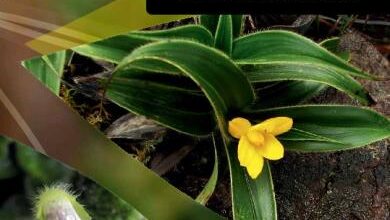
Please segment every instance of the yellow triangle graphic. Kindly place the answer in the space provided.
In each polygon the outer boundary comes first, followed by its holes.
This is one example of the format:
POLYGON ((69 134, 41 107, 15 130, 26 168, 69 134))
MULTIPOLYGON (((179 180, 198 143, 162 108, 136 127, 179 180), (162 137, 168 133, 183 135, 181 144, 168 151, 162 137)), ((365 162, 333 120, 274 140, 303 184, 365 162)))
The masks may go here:
POLYGON ((59 50, 72 48, 79 45, 88 43, 113 36, 123 33, 155 25, 185 18, 191 16, 177 15, 151 15, 146 12, 146 0, 116 0, 82 17, 71 22, 64 26, 52 31, 26 43, 27 46, 36 51, 42 54, 47 54, 59 50))

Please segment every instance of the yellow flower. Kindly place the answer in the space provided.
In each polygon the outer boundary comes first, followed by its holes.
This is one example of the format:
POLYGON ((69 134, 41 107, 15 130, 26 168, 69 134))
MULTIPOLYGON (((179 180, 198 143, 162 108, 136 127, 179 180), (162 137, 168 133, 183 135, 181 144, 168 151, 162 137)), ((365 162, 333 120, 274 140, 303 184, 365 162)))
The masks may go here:
POLYGON ((264 158, 271 160, 276 160, 281 159, 284 155, 284 149, 282 144, 274 137, 290 130, 293 124, 293 119, 286 117, 277 117, 268 119, 258 124, 252 126, 248 119, 238 117, 229 121, 228 131, 235 138, 239 139, 238 148, 238 158, 241 166, 246 167, 248 173, 252 179, 256 179, 262 170, 264 162, 264 158))

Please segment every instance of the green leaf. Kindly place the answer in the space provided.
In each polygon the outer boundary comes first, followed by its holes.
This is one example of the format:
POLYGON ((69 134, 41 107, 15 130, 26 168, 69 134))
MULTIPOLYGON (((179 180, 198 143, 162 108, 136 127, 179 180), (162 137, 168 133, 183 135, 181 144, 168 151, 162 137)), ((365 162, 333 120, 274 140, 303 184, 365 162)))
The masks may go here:
MULTIPOLYGON (((200 18, 200 24, 206 28, 214 35, 215 35, 219 21, 220 17, 220 15, 201 15, 200 18)), ((244 15, 231 15, 232 19, 233 29, 233 37, 235 38, 240 36, 242 28, 243 16, 244 15)))
POLYGON ((215 35, 215 48, 219 49, 223 51, 229 56, 231 56, 232 50, 233 35, 233 31, 232 16, 230 15, 220 15, 219 20, 215 35))
POLYGON ((263 169, 260 177, 255 181, 251 180, 246 180, 249 181, 248 185, 250 186, 250 190, 255 208, 257 219, 277 219, 277 211, 276 204, 275 195, 270 165, 269 165, 268 161, 265 161, 263 169))
POLYGON ((233 44, 233 51, 232 58, 239 64, 259 64, 273 62, 295 62, 301 64, 312 64, 317 66, 320 65, 333 68, 336 72, 344 73, 363 78, 369 79, 373 79, 374 77, 350 65, 345 61, 328 51, 309 39, 289 31, 272 30, 270 31, 264 31, 242 37, 235 40, 233 44))
POLYGON ((305 106, 298 106, 268 109, 248 112, 247 117, 255 121, 266 119, 271 117, 284 116, 291 117, 294 121, 293 130, 279 137, 285 147, 289 150, 309 152, 318 152, 344 150, 356 148, 390 137, 390 123, 389 119, 370 109, 351 106, 333 105, 309 105, 305 106))
POLYGON ((342 51, 339 49, 340 39, 339 37, 335 37, 324 40, 320 43, 320 47, 321 46, 325 48, 329 51, 333 53, 342 59, 346 61, 349 61, 350 59, 350 55, 348 52, 344 51, 342 51))
POLYGON ((230 15, 232 16, 233 32, 233 38, 236 38, 240 36, 241 35, 243 19, 243 15, 230 15))
POLYGON ((187 25, 166 30, 148 31, 136 31, 128 33, 129 34, 120 35, 90 44, 79 46, 72 49, 76 52, 85 56, 115 63, 119 63, 122 59, 131 53, 136 48, 145 44, 166 39, 187 39, 196 41, 210 46, 214 44, 214 39, 210 32, 205 28, 199 25, 187 25))
POLYGON ((270 167, 267 161, 265 161, 262 172, 258 178, 254 180, 249 177, 244 168, 240 166, 237 154, 237 142, 229 142, 226 146, 230 170, 232 193, 233 216, 235 220, 258 219, 262 219, 267 220, 272 219, 277 220, 277 215, 276 204, 272 177, 270 167))
POLYGON ((285 140, 298 141, 308 141, 306 140, 315 141, 321 141, 332 142, 338 144, 342 144, 342 143, 328 138, 310 133, 306 131, 300 130, 296 128, 292 128, 290 131, 282 136, 281 139, 285 140))
POLYGON ((22 65, 27 69, 39 80, 53 92, 57 95, 59 95, 61 78, 63 74, 65 64, 67 60, 67 53, 65 50, 49 54, 51 55, 46 55, 28 60, 22 62, 22 65))
POLYGON ((153 41, 153 39, 141 37, 142 36, 128 34, 130 35, 121 35, 99 41, 89 44, 79 46, 71 49, 80 54, 94 59, 107 61, 114 63, 118 63, 133 50, 138 47, 145 44, 153 41))
POLYGON ((196 198, 195 200, 201 204, 203 205, 207 205, 206 204, 212 195, 214 191, 217 184, 218 176, 218 166, 219 168, 218 162, 217 143, 216 144, 215 136, 213 135, 214 155, 214 164, 213 168, 212 173, 208 181, 203 189, 196 198))
MULTIPOLYGON (((252 106, 254 109, 265 108, 277 107, 284 106, 289 106, 301 103, 310 99, 317 95, 327 87, 325 84, 312 81, 283 81, 270 84, 271 83, 255 83, 257 98, 252 106)), ((339 38, 331 38, 320 43, 320 45, 324 47, 338 56, 343 59, 347 61, 349 60, 349 52, 342 52, 337 50, 337 46, 339 42, 339 38)))
POLYGON ((212 35, 216 35, 215 34, 218 24, 220 15, 201 15, 200 18, 200 24, 209 30, 212 34, 212 35))
POLYGON ((279 82, 269 84, 271 83, 255 83, 255 85, 257 97, 254 104, 250 106, 255 109, 285 106, 289 106, 301 103, 312 98, 325 88, 328 87, 324 84, 311 81, 283 81, 279 82))
POLYGON ((242 67, 244 68, 247 75, 251 82, 270 82, 275 81, 298 80, 319 82, 333 87, 343 92, 365 104, 369 104, 372 100, 361 84, 348 75, 341 73, 337 73, 334 69, 323 66, 318 66, 310 64, 290 62, 272 62, 270 63, 264 63, 260 65, 242 67))
POLYGON ((164 125, 191 135, 208 135, 214 129, 215 123, 212 114, 212 110, 206 97, 200 91, 180 88, 180 86, 187 85, 181 80, 177 80, 178 76, 165 76, 165 80, 161 80, 161 78, 149 72, 141 72, 129 69, 125 71, 118 71, 109 83, 107 94, 108 98, 120 106, 132 112, 143 115, 156 120, 164 125), (167 80, 172 78, 175 80, 167 80))
POLYGON ((161 39, 184 39, 191 40, 211 46, 213 45, 214 41, 213 42, 213 37, 210 31, 204 27, 200 25, 197 25, 190 24, 182 26, 181 26, 165 30, 143 31, 134 31, 129 34, 132 35, 138 35, 143 37, 147 37, 161 39))
MULTIPOLYGON (((119 77, 125 72, 128 79, 132 76, 134 68, 140 68, 152 70, 155 69, 164 73, 164 68, 169 68, 165 65, 160 65, 162 62, 171 66, 169 70, 173 67, 181 71, 181 74, 191 78, 200 88, 205 94, 212 106, 220 106, 219 110, 221 115, 225 115, 228 109, 240 109, 252 102, 254 98, 253 90, 248 81, 239 68, 225 55, 217 50, 196 42, 184 40, 173 40, 169 41, 162 41, 145 45, 135 50, 120 63, 113 75, 113 81, 117 76, 117 72, 119 77), (229 76, 225 76, 228 71, 229 76)), ((183 121, 183 119, 177 120, 174 116, 170 117, 171 112, 165 111, 159 115, 155 114, 148 115, 149 117, 167 126, 186 133, 190 133, 194 132, 193 127, 206 122, 191 119, 192 116, 183 121), (182 125, 177 124, 182 122, 182 125)), ((118 88, 114 87, 109 83, 107 90, 107 97, 114 102, 118 102, 125 97, 116 94, 118 88)), ((146 106, 141 107, 138 101, 128 108, 128 110, 134 111, 141 115, 153 110, 146 106), (144 110, 134 108, 137 107, 144 110)), ((165 93, 153 93, 154 95, 159 94, 155 98, 156 101, 159 97, 169 91, 165 91, 165 93)), ((169 103, 165 106, 173 109, 179 106, 173 106, 169 103)), ((125 102, 130 103, 134 100, 130 99, 125 102)), ((199 133, 193 133, 195 136, 199 133)), ((163 102, 160 106, 164 106, 163 102)))

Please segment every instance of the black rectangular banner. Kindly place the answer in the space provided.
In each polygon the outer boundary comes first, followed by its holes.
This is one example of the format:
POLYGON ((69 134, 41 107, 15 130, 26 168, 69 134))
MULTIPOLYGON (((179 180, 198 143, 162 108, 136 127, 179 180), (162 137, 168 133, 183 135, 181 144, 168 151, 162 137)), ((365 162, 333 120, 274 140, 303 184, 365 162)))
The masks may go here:
POLYGON ((341 14, 382 13, 390 13, 389 7, 385 6, 385 2, 389 0, 147 0, 147 11, 151 14, 228 14, 269 13, 291 13, 304 14, 337 13, 341 14))

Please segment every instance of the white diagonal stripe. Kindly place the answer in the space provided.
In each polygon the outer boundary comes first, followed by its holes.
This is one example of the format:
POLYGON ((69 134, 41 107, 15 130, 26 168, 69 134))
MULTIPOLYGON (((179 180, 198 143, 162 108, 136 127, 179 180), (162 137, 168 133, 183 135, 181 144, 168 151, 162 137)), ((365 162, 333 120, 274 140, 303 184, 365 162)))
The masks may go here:
POLYGON ((25 134, 32 145, 35 149, 42 153, 46 154, 46 152, 41 144, 31 129, 22 116, 16 108, 8 98, 1 88, 0 89, 0 100, 8 110, 17 123, 25 134))

